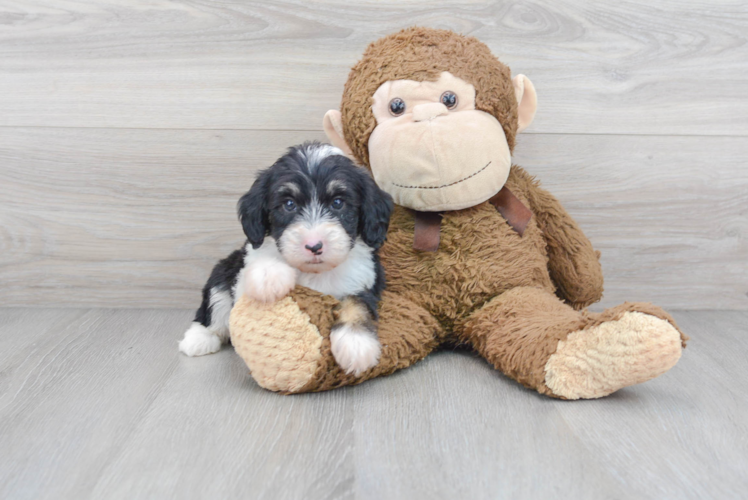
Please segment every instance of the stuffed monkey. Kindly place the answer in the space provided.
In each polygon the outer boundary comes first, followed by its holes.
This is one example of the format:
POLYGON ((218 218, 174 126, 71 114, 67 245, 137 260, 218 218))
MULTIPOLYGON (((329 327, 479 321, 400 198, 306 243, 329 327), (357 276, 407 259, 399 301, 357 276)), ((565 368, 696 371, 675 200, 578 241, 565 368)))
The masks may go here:
POLYGON ((300 287, 274 305, 259 305, 244 297, 236 303, 231 316, 231 340, 261 387, 285 393, 319 391, 357 383, 407 367, 443 344, 467 345, 508 377, 547 396, 567 399, 596 398, 661 375, 675 365, 687 340, 668 313, 648 303, 626 303, 597 314, 583 309, 602 297, 603 279, 597 252, 560 203, 523 169, 510 163, 516 135, 532 122, 536 108, 536 90, 525 75, 514 76, 479 40, 444 30, 410 28, 373 42, 349 74, 339 111, 328 111, 322 123, 330 141, 370 170, 377 184, 394 198, 396 204, 387 239, 380 252, 388 283, 380 305, 379 335, 383 350, 377 365, 357 376, 343 372, 331 355, 329 333, 335 319, 337 300, 300 287))

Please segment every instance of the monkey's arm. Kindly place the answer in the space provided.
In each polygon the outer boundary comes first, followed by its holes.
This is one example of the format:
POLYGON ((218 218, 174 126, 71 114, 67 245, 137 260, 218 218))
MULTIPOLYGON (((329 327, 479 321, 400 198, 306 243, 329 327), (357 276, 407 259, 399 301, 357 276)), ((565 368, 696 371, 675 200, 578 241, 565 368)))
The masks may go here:
POLYGON ((548 265, 551 277, 557 287, 557 294, 575 308, 579 310, 601 299, 603 291, 603 276, 598 252, 594 250, 591 243, 574 220, 566 211, 555 197, 540 187, 536 181, 520 167, 513 166, 510 179, 516 181, 521 191, 527 196, 533 214, 546 242, 549 259, 548 265))

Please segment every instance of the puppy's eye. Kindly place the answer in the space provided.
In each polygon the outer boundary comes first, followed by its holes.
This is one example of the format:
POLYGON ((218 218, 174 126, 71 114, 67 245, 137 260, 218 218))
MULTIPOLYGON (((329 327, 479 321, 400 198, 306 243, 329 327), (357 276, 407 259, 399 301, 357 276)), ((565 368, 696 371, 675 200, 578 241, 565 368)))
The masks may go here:
POLYGON ((332 201, 331 206, 334 209, 341 209, 344 205, 344 201, 340 198, 336 198, 332 201))
POLYGON ((294 201, 289 199, 284 202, 284 207, 287 211, 291 212, 295 211, 297 207, 294 201))
POLYGON ((441 103, 445 105, 448 109, 452 109, 457 106, 458 99, 455 93, 451 91, 447 91, 442 94, 440 99, 441 103))
POLYGON ((390 101, 389 105, 389 109, 390 113, 394 116, 398 116, 404 113, 406 106, 404 101, 400 98, 395 98, 390 101))

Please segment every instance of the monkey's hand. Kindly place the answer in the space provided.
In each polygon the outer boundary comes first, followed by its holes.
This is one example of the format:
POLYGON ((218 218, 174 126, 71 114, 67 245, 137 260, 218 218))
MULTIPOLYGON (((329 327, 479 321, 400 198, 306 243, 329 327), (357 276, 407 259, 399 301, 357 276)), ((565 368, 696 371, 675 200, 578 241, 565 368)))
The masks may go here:
POLYGON ((527 197, 534 215, 546 241, 549 260, 548 265, 550 275, 557 288, 557 295, 566 301, 576 309, 581 309, 599 300, 603 292, 603 276, 599 259, 600 253, 596 251, 577 223, 568 213, 554 196, 542 188, 522 169, 514 166, 510 175, 521 188, 527 197))

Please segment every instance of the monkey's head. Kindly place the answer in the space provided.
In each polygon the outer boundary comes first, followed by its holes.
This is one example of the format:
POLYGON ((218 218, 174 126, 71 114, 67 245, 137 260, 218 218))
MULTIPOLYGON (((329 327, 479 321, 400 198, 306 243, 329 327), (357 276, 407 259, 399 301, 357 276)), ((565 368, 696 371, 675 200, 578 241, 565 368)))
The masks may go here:
POLYGON ((522 74, 511 80, 509 68, 492 55, 487 46, 476 39, 445 30, 410 28, 376 41, 368 46, 362 58, 352 69, 345 87, 340 111, 330 110, 324 117, 324 129, 331 143, 345 151, 371 170, 378 185, 393 197, 396 203, 420 211, 456 210, 473 206, 489 199, 502 188, 508 177, 516 134, 530 124, 536 111, 536 95, 532 82, 522 74))

